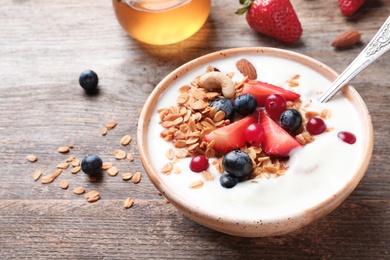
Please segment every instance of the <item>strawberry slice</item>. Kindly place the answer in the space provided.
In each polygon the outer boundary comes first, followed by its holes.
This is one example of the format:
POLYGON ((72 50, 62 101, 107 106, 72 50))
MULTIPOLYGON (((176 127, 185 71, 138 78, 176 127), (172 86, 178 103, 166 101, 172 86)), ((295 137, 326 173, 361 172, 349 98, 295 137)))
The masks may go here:
POLYGON ((246 83, 245 82, 242 92, 242 94, 250 94, 256 98, 259 107, 260 106, 264 106, 264 102, 267 97, 272 94, 279 94, 283 96, 286 100, 287 101, 293 101, 299 98, 300 96, 299 94, 274 85, 258 81, 250 81, 246 83))
POLYGON ((268 116, 264 110, 260 110, 260 124, 263 126, 265 134, 265 139, 262 144, 262 149, 267 155, 279 157, 287 157, 291 150, 297 147, 300 147, 301 145, 295 138, 288 133, 281 127, 272 119, 268 116))
POLYGON ((248 126, 253 123, 257 123, 259 119, 259 114, 257 110, 255 112, 237 121, 225 126, 216 129, 204 136, 204 140, 209 143, 212 141, 214 141, 213 149, 218 153, 223 155, 233 150, 242 148, 246 144, 245 133, 248 126))

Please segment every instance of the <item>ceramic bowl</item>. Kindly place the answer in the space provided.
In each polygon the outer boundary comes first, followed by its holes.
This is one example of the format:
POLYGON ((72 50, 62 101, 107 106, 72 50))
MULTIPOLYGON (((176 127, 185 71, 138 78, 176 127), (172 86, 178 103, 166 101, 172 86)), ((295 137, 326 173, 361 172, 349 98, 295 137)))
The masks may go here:
POLYGON ((228 49, 209 54, 186 63, 169 74, 158 84, 145 103, 140 116, 137 135, 139 150, 143 165, 148 176, 157 189, 181 212, 194 221, 208 228, 231 235, 246 237, 258 237, 282 235, 303 227, 331 212, 343 202, 356 187, 364 175, 370 162, 373 148, 373 130, 370 115, 363 100, 352 86, 347 86, 331 100, 324 105, 316 101, 319 96, 338 75, 331 68, 314 59, 297 53, 279 49, 255 47, 228 49), (331 117, 325 120, 329 131, 315 137, 313 142, 293 151, 287 163, 288 169, 285 174, 277 177, 271 174, 265 177, 241 182, 231 189, 223 188, 219 181, 221 173, 216 170, 213 162, 211 157, 209 170, 215 179, 209 181, 203 179, 201 174, 192 172, 189 167, 190 158, 175 160, 178 171, 167 174, 162 173, 162 168, 171 161, 166 157, 166 151, 173 148, 172 143, 163 140, 159 135, 163 130, 158 113, 159 109, 176 105, 179 87, 190 84, 196 77, 205 73, 207 66, 212 66, 225 73, 233 73, 233 81, 240 82, 244 77, 236 67, 236 62, 240 59, 246 59, 253 64, 257 71, 257 79, 301 93, 302 103, 309 110, 323 111, 327 109, 331 110, 331 117), (338 132, 344 130, 354 133, 358 139, 354 145, 346 144, 337 137, 338 132), (199 189, 190 188, 191 184, 200 180, 205 184, 199 189), (298 86, 289 85, 290 79, 298 81, 298 86))

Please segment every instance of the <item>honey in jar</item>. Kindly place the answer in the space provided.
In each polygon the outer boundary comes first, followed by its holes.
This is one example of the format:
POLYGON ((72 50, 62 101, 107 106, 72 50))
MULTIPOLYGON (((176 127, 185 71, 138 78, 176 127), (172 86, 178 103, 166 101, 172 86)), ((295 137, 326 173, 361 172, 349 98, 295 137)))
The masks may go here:
POLYGON ((115 13, 118 21, 125 31, 133 38, 145 43, 158 45, 171 44, 181 41, 195 34, 203 25, 207 19, 211 8, 211 0, 137 0, 133 1, 129 0, 112 0, 115 13))

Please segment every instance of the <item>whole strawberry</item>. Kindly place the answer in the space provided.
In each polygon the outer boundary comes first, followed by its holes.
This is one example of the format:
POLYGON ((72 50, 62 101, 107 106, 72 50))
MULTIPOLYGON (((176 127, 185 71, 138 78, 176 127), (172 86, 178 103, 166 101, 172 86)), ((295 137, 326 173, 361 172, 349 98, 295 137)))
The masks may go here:
POLYGON ((366 1, 364 0, 338 0, 340 10, 342 14, 346 16, 350 16, 354 14, 363 4, 366 1))
POLYGON ((240 4, 245 5, 236 12, 238 14, 243 14, 247 12, 246 18, 249 25, 252 29, 258 32, 269 36, 284 42, 291 43, 296 41, 302 36, 302 28, 299 20, 289 0, 240 0, 240 4))

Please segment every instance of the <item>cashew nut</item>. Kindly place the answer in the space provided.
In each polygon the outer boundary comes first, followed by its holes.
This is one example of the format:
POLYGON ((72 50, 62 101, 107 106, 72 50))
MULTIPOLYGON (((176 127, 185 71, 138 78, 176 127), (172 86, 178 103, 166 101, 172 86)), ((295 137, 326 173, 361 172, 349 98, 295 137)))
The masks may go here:
POLYGON ((224 96, 229 99, 234 97, 235 93, 235 85, 231 78, 229 77, 225 74, 217 71, 213 71, 205 74, 200 78, 199 83, 201 87, 208 89, 221 89, 224 96))

